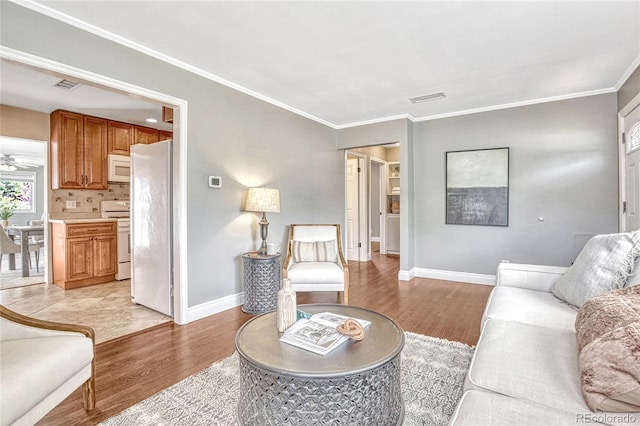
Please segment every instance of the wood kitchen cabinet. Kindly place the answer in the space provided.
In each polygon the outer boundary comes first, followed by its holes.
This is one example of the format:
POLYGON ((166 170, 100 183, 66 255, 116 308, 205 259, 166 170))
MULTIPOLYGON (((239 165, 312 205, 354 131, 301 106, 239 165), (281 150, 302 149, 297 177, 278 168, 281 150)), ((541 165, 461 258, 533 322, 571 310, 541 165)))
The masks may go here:
POLYGON ((143 144, 150 144, 158 141, 159 137, 158 130, 150 128, 139 126, 135 126, 134 139, 133 143, 136 144, 142 143, 143 144))
POLYGON ((53 221, 51 225, 53 248, 52 258, 53 262, 53 280, 54 284, 64 289, 77 288, 111 281, 115 280, 115 276, 117 269, 117 253, 116 222, 98 222, 66 223, 62 221, 53 221))
POLYGON ((133 143, 135 126, 131 124, 109 120, 108 123, 108 154, 126 155, 130 155, 130 147, 133 143))
POLYGON ((174 138, 173 137, 173 133, 169 131, 159 130, 158 131, 158 141, 162 141, 170 139, 174 138))
POLYGON ((50 117, 51 141, 51 184, 53 189, 107 189, 107 120, 61 110, 57 110, 52 113, 50 117))

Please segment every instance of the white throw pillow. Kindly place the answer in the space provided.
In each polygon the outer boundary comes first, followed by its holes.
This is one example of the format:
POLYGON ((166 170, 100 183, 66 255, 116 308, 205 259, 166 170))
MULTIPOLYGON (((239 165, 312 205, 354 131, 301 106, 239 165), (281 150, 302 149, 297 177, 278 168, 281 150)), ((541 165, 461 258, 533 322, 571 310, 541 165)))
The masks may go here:
POLYGON ((292 255, 294 263, 307 262, 337 262, 336 240, 316 242, 306 242, 294 240, 292 242, 292 255))
POLYGON ((626 283, 628 276, 632 273, 635 260, 640 254, 640 230, 630 233, 612 234, 595 236, 588 241, 573 264, 561 278, 557 280, 552 290, 553 294, 560 299, 579 307, 592 298, 612 290, 623 288, 626 283))

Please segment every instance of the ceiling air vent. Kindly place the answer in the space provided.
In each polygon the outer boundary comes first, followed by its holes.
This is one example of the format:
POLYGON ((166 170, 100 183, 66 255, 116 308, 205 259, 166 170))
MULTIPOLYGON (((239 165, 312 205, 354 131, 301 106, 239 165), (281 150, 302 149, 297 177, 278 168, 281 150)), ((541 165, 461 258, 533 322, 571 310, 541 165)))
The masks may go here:
POLYGON ((433 93, 410 98, 408 99, 413 103, 419 103, 424 102, 446 98, 446 94, 443 92, 436 92, 438 93, 433 93))
POLYGON ((71 90, 78 86, 80 84, 77 82, 75 82, 64 79, 61 79, 61 80, 54 84, 53 83, 53 87, 57 87, 66 90, 71 90))

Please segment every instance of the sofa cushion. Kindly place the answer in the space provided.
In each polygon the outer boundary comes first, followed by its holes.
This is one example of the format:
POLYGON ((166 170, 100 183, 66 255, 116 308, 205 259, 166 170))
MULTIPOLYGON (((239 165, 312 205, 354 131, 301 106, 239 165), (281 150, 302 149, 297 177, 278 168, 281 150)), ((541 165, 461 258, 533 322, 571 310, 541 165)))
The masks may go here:
POLYGON ((615 289, 623 288, 629 276, 632 272, 635 260, 640 254, 640 230, 630 233, 599 235, 591 238, 584 247, 573 264, 561 278, 556 281, 552 291, 557 297, 580 308, 587 301, 594 297, 615 289))
MULTIPOLYGON (((584 416, 592 413, 582 397, 577 355, 577 345, 575 332, 520 323, 489 319, 486 323, 470 366, 466 390, 474 389, 494 392, 515 398, 531 404, 573 413, 577 416, 584 416)), ((611 415, 606 423, 617 424, 624 424, 628 417, 624 417, 627 413, 606 413, 611 415)), ((631 414, 633 421, 640 423, 640 414, 631 414)))
POLYGON ((292 255, 293 261, 297 263, 302 262, 336 262, 337 258, 337 249, 336 240, 308 242, 293 240, 292 243, 292 255))
POLYGON ((573 331, 578 309, 563 302, 550 293, 505 286, 497 286, 492 292, 486 306, 483 318, 483 323, 490 319, 513 321, 535 325, 558 328, 573 331))
POLYGON ((464 393, 450 421, 450 426, 507 425, 531 426, 548 425, 573 425, 582 423, 601 424, 592 420, 597 417, 590 413, 580 418, 574 413, 552 409, 529 403, 510 397, 494 393, 475 390, 471 390, 464 393))
POLYGON ((575 332, 567 330, 549 328, 514 322, 490 319, 486 322, 470 367, 468 378, 470 383, 476 388, 496 392, 535 404, 539 404, 561 410, 568 410, 576 412, 589 412, 580 391, 580 383, 577 362, 577 352, 575 332))
POLYGON ((0 376, 0 406, 1 424, 10 424, 21 417, 73 377, 82 369, 91 364, 93 357, 93 345, 91 339, 79 335, 75 336, 44 337, 1 341, 0 354, 2 370, 0 376))
POLYGON ((303 262, 292 264, 287 271, 287 276, 294 284, 321 284, 344 283, 344 271, 338 264, 330 262, 303 262))
POLYGON ((576 326, 580 368, 583 394, 588 405, 594 411, 640 411, 640 287, 634 286, 608 293, 590 300, 581 307, 576 320, 576 326))

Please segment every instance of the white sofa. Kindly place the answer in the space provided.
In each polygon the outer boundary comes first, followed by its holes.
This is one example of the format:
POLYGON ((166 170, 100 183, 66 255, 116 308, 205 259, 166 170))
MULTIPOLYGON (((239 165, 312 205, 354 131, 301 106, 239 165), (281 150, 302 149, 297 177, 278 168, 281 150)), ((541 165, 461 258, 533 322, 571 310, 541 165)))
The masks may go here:
POLYGON ((33 425, 43 417, 79 387, 83 387, 84 404, 86 411, 95 408, 94 378, 95 354, 94 332, 90 327, 38 320, 18 314, 0 305, 0 425, 33 425))
POLYGON ((640 413, 614 413, 592 412, 585 403, 581 390, 575 323, 578 310, 555 297, 551 292, 554 283, 568 268, 558 267, 501 263, 497 269, 496 286, 490 296, 483 316, 482 331, 467 377, 463 396, 451 418, 450 425, 572 425, 588 423, 621 424, 640 424, 640 413))

